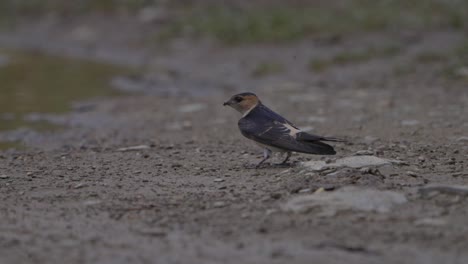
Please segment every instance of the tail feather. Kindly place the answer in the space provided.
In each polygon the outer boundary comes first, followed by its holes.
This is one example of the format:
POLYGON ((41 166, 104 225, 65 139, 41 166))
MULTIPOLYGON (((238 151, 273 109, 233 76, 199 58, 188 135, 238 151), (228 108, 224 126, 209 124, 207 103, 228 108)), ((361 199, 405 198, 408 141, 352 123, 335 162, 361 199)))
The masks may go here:
POLYGON ((325 143, 319 141, 315 141, 313 142, 304 142, 303 145, 305 145, 307 150, 306 154, 307 153, 309 153, 323 155, 332 155, 336 154, 336 152, 333 147, 325 143))
POLYGON ((338 138, 332 137, 328 137, 318 136, 310 134, 303 132, 301 132, 296 135, 298 141, 314 142, 321 141, 340 142, 346 142, 346 140, 338 138))
POLYGON ((348 142, 344 139, 332 137, 323 137, 319 140, 325 141, 336 142, 348 142))

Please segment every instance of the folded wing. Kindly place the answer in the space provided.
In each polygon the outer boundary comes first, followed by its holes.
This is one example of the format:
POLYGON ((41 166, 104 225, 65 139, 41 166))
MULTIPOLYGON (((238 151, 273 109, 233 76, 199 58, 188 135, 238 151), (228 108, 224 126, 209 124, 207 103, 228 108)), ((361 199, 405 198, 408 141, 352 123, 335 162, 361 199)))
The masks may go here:
POLYGON ((254 122, 251 120, 244 118, 237 123, 243 135, 248 138, 263 144, 268 145, 287 150, 297 152, 325 155, 332 155, 336 153, 332 146, 331 146, 320 141, 336 141, 336 139, 317 136, 301 132, 289 123, 285 123, 276 121, 272 122, 254 122))

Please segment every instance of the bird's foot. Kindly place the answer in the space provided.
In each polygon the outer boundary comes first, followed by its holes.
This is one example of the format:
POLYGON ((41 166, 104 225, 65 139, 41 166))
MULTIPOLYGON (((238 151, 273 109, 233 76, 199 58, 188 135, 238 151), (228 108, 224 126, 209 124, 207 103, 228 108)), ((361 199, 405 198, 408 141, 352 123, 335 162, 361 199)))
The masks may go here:
POLYGON ((294 164, 292 163, 286 162, 280 162, 282 163, 278 163, 272 164, 276 167, 284 168, 288 167, 292 167, 294 164))

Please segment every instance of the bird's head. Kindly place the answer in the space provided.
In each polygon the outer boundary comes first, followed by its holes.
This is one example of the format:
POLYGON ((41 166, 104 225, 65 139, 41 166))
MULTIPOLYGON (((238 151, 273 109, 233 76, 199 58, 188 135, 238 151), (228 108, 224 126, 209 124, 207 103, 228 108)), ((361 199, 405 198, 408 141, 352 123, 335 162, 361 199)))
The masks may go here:
POLYGON ((240 113, 244 114, 248 112, 260 103, 260 101, 256 95, 252 93, 248 92, 244 93, 237 94, 231 97, 228 101, 224 102, 223 106, 229 106, 240 112, 240 113))

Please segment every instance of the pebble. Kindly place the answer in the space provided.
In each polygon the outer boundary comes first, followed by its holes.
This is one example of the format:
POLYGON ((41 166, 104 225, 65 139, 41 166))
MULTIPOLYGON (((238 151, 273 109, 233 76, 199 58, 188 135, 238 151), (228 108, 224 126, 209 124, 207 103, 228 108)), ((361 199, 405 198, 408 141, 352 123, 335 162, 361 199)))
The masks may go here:
POLYGON ((409 176, 414 177, 418 177, 418 174, 412 171, 408 171, 405 173, 409 176))
POLYGON ((225 180, 221 178, 217 178, 213 180, 215 181, 213 182, 224 182, 225 180))
POLYGON ((0 179, 7 179, 10 177, 8 175, 2 174, 0 175, 0 179))
POLYGON ((117 149, 117 151, 122 152, 132 151, 136 151, 150 149, 150 146, 146 145, 139 145, 137 146, 125 147, 117 149))
POLYGON ((87 187, 87 184, 85 183, 79 183, 75 185, 74 188, 77 189, 87 187))
POLYGON ((213 205, 215 208, 218 208, 226 206, 226 203, 222 201, 216 201, 218 202, 214 202, 213 205))
POLYGON ((370 150, 361 150, 354 153, 356 154, 353 154, 357 156, 368 155, 374 155, 374 152, 370 150))
POLYGON ((419 219, 413 222, 417 226, 441 226, 446 225, 446 221, 444 219, 434 218, 421 218, 423 219, 419 219))

